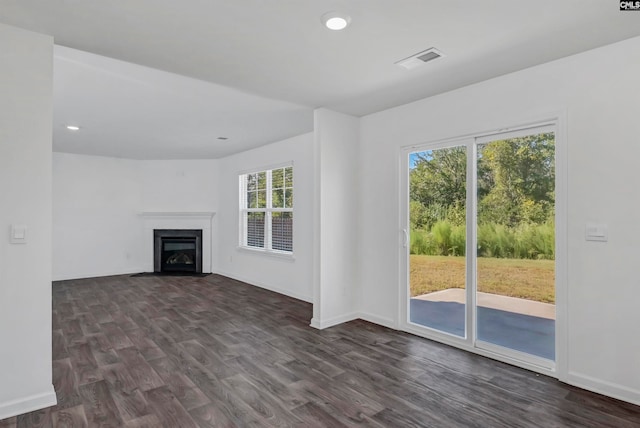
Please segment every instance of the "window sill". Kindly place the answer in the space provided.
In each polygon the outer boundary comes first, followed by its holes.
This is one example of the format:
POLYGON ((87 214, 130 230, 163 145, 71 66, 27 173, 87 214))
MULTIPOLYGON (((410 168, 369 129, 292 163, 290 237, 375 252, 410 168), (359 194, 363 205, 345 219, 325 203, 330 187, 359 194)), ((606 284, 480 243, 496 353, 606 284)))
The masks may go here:
POLYGON ((262 255, 288 261, 295 261, 295 256, 291 253, 287 253, 274 251, 270 251, 259 249, 255 249, 250 247, 238 246, 237 249, 238 251, 258 255, 262 255))

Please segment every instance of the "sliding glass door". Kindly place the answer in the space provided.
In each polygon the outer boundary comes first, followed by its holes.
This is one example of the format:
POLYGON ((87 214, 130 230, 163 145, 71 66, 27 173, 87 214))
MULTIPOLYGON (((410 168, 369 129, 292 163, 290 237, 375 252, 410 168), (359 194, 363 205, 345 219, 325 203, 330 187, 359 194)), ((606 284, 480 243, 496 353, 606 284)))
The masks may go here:
POLYGON ((466 233, 467 146, 455 145, 411 153, 409 190, 410 198, 410 277, 409 288, 410 322, 459 337, 465 337, 466 303, 465 291, 466 285, 466 233))
POLYGON ((496 135, 476 140, 476 153, 477 171, 475 188, 477 205, 476 225, 477 257, 476 321, 478 346, 496 345, 507 349, 550 360, 555 358, 555 139, 553 129, 538 129, 510 135, 496 135))
POLYGON ((555 359, 555 211, 556 182, 555 171, 555 126, 549 125, 469 138, 454 143, 413 148, 408 154, 407 225, 407 274, 406 309, 408 326, 432 337, 551 368, 555 359))

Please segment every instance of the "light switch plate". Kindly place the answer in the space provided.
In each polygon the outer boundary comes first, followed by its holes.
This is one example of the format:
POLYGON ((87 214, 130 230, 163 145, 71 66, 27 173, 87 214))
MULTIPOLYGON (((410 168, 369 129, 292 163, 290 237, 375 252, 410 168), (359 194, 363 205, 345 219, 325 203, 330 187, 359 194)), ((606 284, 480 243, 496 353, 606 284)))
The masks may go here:
POLYGON ((26 225, 12 225, 11 227, 10 242, 13 244, 26 244, 27 240, 27 229, 26 225))
POLYGON ((604 242, 608 241, 608 226, 605 224, 587 223, 585 229, 585 239, 588 241, 595 241, 604 242))

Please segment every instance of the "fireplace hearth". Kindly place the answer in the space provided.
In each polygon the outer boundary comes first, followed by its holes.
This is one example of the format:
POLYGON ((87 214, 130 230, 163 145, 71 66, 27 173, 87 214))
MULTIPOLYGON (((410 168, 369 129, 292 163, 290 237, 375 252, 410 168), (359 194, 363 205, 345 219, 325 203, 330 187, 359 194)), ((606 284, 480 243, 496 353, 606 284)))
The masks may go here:
POLYGON ((186 229, 154 229, 154 272, 159 273, 202 273, 202 230, 186 229))

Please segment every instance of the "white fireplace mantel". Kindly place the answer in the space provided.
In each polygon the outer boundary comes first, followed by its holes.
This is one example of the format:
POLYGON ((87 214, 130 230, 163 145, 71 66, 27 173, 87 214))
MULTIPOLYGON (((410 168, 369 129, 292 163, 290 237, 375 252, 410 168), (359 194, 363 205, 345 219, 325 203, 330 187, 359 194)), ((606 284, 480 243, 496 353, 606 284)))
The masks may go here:
POLYGON ((143 221, 144 232, 143 236, 144 242, 144 261, 145 271, 149 272, 153 272, 153 233, 154 229, 200 229, 203 231, 202 245, 203 249, 203 272, 209 273, 212 272, 212 257, 213 253, 212 224, 215 212, 197 212, 143 212, 139 213, 143 221))
POLYGON ((141 212, 140 215, 144 218, 150 218, 148 219, 157 218, 201 218, 212 219, 216 212, 141 212))

